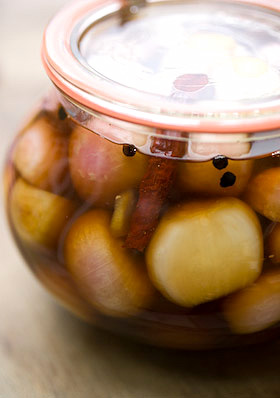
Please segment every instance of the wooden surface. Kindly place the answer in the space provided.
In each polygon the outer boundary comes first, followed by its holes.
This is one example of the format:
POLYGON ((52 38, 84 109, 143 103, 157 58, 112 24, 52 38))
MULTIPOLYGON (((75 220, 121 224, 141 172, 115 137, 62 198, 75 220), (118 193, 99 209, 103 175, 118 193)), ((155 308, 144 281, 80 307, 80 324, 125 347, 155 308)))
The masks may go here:
MULTIPOLYGON (((79 321, 56 305, 52 299, 37 282, 30 273, 17 252, 8 231, 1 203, 0 276, 0 398, 184 398, 280 398, 280 342, 276 342, 256 348, 202 353, 183 353, 161 350, 135 344, 109 334, 97 330, 79 321)), ((2 162, 7 147, 23 117, 48 84, 40 64, 39 50, 43 26, 57 8, 67 1, 59 0, 38 1, 32 0, 0 0, 0 50, 1 139, 0 154, 2 162)))

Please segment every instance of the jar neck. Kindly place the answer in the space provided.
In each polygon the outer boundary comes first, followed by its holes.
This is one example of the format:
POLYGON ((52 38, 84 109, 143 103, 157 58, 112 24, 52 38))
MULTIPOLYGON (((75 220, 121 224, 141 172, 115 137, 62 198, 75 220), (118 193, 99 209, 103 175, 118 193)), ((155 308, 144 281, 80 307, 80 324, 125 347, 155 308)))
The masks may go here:
POLYGON ((174 157, 167 152, 161 153, 151 153, 151 147, 154 139, 159 139, 167 141, 175 141, 185 146, 184 155, 180 156, 180 160, 199 161, 206 161, 212 159, 218 155, 223 155, 232 159, 248 159, 280 154, 280 129, 251 133, 217 133, 217 134, 206 132, 184 132, 173 130, 162 130, 128 122, 111 117, 83 107, 64 95, 59 91, 55 89, 58 100, 62 105, 74 123, 103 137, 115 143, 122 145, 134 145, 141 152, 147 155, 159 156, 174 159, 174 157))

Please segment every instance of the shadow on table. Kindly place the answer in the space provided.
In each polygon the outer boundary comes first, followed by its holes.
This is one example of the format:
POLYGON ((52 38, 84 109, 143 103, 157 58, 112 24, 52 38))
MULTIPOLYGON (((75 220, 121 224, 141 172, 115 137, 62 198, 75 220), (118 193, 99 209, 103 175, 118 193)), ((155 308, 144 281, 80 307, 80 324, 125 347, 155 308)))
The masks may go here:
POLYGON ((187 352, 168 350, 138 344, 98 329, 79 321, 61 309, 56 308, 53 315, 56 320, 56 328, 69 340, 75 342, 77 349, 91 366, 96 367, 96 363, 102 364, 102 372, 107 372, 117 380, 119 386, 125 386, 126 394, 114 395, 114 397, 145 398, 179 398, 183 397, 192 398, 225 398, 229 397, 244 398, 250 397, 275 398, 280 398, 280 342, 275 341, 267 344, 243 348, 200 352, 187 352))

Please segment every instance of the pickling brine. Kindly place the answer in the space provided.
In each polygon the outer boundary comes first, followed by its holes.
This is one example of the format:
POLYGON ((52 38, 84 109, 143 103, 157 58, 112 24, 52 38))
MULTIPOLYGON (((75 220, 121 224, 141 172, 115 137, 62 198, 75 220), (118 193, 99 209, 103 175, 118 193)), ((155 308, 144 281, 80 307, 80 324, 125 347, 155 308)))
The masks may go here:
POLYGON ((43 46, 43 61, 47 72, 56 87, 42 101, 37 110, 15 139, 7 159, 4 177, 7 214, 16 243, 38 279, 72 312, 95 325, 151 344, 184 349, 205 349, 256 343, 280 334, 280 84, 278 49, 280 18, 279 10, 268 8, 266 2, 224 1, 176 3, 123 4, 123 9, 112 0, 107 5, 88 0, 76 2, 59 12, 46 29, 43 46), (61 31, 64 54, 55 38, 61 31), (106 17, 99 19, 100 10, 106 17))

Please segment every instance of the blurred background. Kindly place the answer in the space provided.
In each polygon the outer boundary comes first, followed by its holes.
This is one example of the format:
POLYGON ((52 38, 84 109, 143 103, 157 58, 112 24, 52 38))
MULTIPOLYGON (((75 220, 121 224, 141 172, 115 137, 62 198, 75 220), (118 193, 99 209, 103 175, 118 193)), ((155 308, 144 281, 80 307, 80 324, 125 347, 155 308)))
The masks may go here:
MULTIPOLYGON (((182 353, 141 346, 95 329, 79 321, 60 308, 32 276, 15 248, 6 225, 1 190, 0 242, 0 398, 193 398, 279 398, 280 343, 276 342, 256 348, 200 353, 182 353)), ((40 47, 44 27, 57 9, 66 4, 67 0, 0 0, 0 107, 1 137, 0 154, 2 166, 5 153, 23 119, 50 84, 41 66, 40 47)))
POLYGON ((11 135, 33 103, 40 97, 49 84, 48 78, 46 76, 41 65, 40 52, 41 41, 44 28, 53 14, 61 7, 70 0, 49 0, 45 1, 27 0, 0 0, 0 44, 1 48, 0 61, 1 107, 0 113, 3 129, 8 128, 9 132, 8 135, 11 135))

